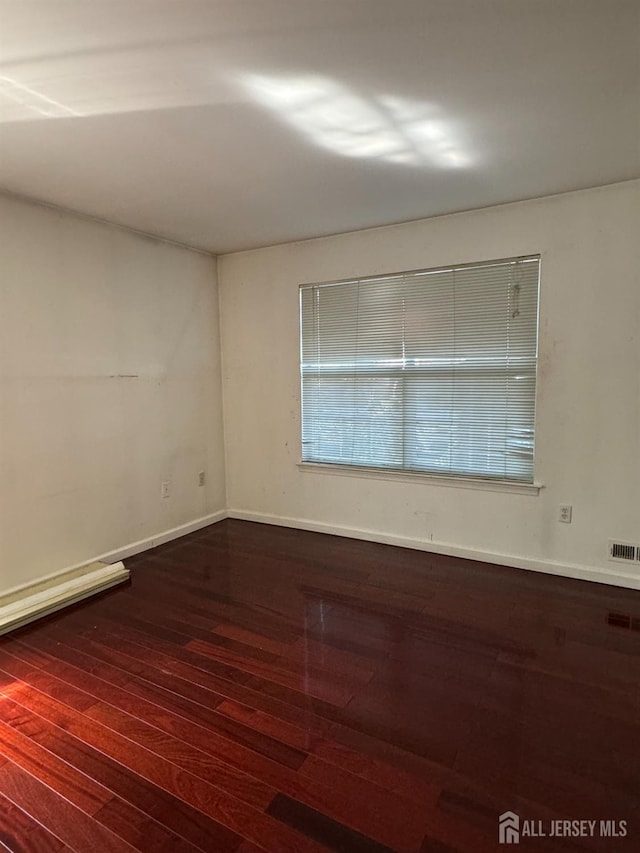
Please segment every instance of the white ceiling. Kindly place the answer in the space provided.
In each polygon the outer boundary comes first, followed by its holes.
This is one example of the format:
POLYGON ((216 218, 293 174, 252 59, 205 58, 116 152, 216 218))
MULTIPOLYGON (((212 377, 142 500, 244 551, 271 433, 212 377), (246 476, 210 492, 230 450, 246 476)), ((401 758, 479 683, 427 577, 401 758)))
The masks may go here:
POLYGON ((640 177, 640 0, 72 0, 0 0, 0 187, 218 253, 380 225, 640 177))

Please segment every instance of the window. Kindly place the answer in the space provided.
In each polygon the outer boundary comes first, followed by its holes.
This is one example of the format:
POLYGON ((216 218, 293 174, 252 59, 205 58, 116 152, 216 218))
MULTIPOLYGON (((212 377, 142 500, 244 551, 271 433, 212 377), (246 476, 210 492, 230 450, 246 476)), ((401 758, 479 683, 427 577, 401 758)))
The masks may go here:
POLYGON ((302 461, 505 480, 533 483, 539 256, 534 256, 324 284, 303 285, 300 290, 302 414, 302 461))

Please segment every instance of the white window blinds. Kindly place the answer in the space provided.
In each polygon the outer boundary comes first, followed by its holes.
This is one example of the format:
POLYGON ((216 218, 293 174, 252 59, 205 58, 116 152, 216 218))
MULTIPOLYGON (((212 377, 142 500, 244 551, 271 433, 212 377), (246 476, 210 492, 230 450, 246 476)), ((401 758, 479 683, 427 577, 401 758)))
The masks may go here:
POLYGON ((533 476, 539 261, 537 256, 325 284, 303 285, 300 290, 301 310, 302 455, 304 461, 532 482, 533 476))

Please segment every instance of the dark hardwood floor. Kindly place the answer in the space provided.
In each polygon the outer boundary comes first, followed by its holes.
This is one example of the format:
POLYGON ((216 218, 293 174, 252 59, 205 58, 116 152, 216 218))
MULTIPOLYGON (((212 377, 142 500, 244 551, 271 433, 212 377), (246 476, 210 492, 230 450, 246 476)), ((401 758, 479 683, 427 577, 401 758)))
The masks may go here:
POLYGON ((640 851, 640 620, 640 593, 330 536, 228 520, 129 560, 132 583, 0 640, 0 844, 12 851, 147 851, 225 853, 347 851, 358 853, 481 853, 498 850, 498 815, 508 810, 550 833, 550 820, 626 821, 627 837, 520 837, 521 851, 640 851))

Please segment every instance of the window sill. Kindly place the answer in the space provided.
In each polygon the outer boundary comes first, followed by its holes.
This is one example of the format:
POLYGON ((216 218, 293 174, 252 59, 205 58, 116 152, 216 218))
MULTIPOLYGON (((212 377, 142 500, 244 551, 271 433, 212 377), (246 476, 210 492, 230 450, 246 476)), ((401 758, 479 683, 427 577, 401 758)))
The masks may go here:
POLYGON ((356 477, 368 479, 378 479, 418 483, 429 485, 487 491, 507 492, 516 494, 531 495, 538 495, 544 484, 538 483, 523 483, 506 480, 484 479, 450 475, 443 475, 406 471, 402 471, 324 463, 300 462, 297 468, 303 472, 356 477))

